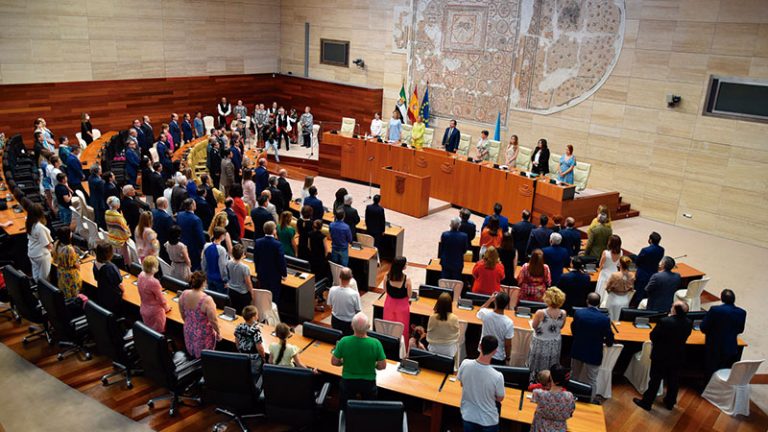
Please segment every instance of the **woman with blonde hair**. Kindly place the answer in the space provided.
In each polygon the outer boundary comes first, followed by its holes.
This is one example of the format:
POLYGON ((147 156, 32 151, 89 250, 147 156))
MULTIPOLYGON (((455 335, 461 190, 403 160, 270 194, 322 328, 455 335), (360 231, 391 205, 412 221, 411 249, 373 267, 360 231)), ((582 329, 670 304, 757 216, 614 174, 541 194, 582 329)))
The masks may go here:
POLYGON ((472 290, 473 293, 477 293, 489 295, 499 291, 501 283, 505 276, 504 266, 500 261, 497 249, 493 246, 487 247, 481 260, 476 263, 472 271, 474 279, 472 290))
POLYGON ((538 310, 533 317, 531 325, 533 335, 527 363, 531 373, 531 381, 540 371, 548 369, 552 364, 559 364, 561 347, 561 332, 566 320, 566 311, 561 308, 565 301, 565 294, 556 287, 551 287, 543 294, 543 300, 548 308, 538 310))
POLYGON ((513 134, 510 137, 505 156, 505 164, 511 169, 516 169, 516 161, 518 157, 519 153, 518 136, 513 134))
POLYGON ((158 259, 154 256, 147 256, 142 263, 142 267, 143 271, 138 276, 137 286, 140 298, 140 314, 144 323, 149 327, 158 332, 163 333, 165 329, 166 321, 166 314, 172 309, 162 291, 162 287, 155 275, 158 271, 159 265, 158 259))
POLYGON ((632 262, 630 258, 626 256, 622 256, 619 260, 619 265, 618 270, 610 275, 605 289, 607 294, 605 304, 609 311, 609 315, 612 321, 618 321, 620 316, 621 309, 628 307, 634 291, 634 285, 635 277, 633 273, 628 270, 632 262))
MULTIPOLYGON (((212 220, 208 231, 210 238, 213 239, 214 237, 214 229, 217 227, 221 227, 226 230, 229 221, 226 212, 223 211, 216 214, 212 220)), ((232 243, 231 238, 228 232, 227 232, 223 241, 222 242, 227 251, 227 253, 231 255, 232 249, 232 243)))
POLYGON ((152 213, 148 211, 143 211, 140 216, 138 224, 135 230, 134 235, 139 261, 143 262, 144 258, 150 255, 159 256, 160 246, 158 239, 157 233, 151 228, 153 224, 153 218, 152 213))
POLYGON ((295 257, 297 254, 296 230, 291 225, 293 217, 291 211, 284 211, 280 214, 279 223, 277 227, 277 234, 285 255, 295 257))
POLYGON ((545 291, 551 283, 551 276, 549 266, 544 263, 543 253, 541 249, 535 249, 532 254, 529 262, 523 265, 521 269, 517 280, 520 287, 520 300, 541 301, 545 291))

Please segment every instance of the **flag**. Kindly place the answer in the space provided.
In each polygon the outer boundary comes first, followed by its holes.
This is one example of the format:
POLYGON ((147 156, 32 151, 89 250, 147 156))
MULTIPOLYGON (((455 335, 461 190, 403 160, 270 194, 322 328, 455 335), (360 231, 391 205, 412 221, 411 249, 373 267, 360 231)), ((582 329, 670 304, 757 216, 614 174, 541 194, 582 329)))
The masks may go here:
POLYGON ((399 95, 399 99, 395 106, 396 110, 400 113, 400 117, 401 123, 405 124, 405 120, 407 117, 407 97, 403 81, 399 95))
POLYGON ((407 101, 407 95, 404 86, 404 81, 401 86, 401 89, 399 95, 401 99, 405 102, 407 101))
POLYGON ((496 141, 500 141, 500 128, 501 130, 500 121, 500 112, 498 112, 495 128, 494 139, 496 141))
POLYGON ((409 102, 408 111, 408 116, 412 123, 416 121, 419 115, 419 107, 420 107, 419 103, 417 90, 417 86, 414 86, 413 93, 409 102))
POLYGON ((429 95, 428 90, 428 81, 427 83, 427 87, 425 91, 421 106, 421 115, 424 120, 425 126, 429 127, 430 113, 429 95))

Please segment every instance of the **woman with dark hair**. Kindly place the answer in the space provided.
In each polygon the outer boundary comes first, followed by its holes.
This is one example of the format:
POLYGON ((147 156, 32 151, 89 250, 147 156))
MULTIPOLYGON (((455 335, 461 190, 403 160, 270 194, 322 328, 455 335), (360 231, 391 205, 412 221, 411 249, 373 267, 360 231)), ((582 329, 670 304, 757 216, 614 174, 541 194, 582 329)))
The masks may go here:
POLYGON ((53 248, 53 240, 51 237, 50 231, 46 226, 47 222, 45 217, 43 208, 41 204, 35 203, 28 208, 25 224, 25 228, 28 235, 28 255, 30 259, 32 271, 32 276, 35 281, 40 280, 47 280, 50 272, 52 260, 51 251, 53 248))
POLYGON ((621 309, 629 307, 630 300, 634 291, 635 275, 628 270, 632 262, 630 258, 626 256, 622 256, 619 261, 619 269, 610 276, 606 285, 606 297, 605 304, 609 311, 609 315, 612 321, 619 321, 620 313, 621 309))
POLYGON ((511 232, 504 232, 500 246, 497 250, 499 255, 499 258, 504 268, 505 277, 504 277, 500 285, 511 286, 517 285, 515 278, 515 271, 517 264, 517 259, 513 233, 511 232))
POLYGON ((309 188, 313 186, 314 181, 314 177, 312 176, 305 176, 304 183, 302 187, 301 196, 301 203, 302 207, 304 204, 304 199, 308 197, 309 195, 309 188))
POLYGON ((573 155, 573 146, 569 144, 566 147, 566 153, 560 156, 559 164, 558 181, 570 184, 574 184, 574 171, 576 164, 575 158, 573 155))
POLYGON ((182 318, 186 351, 195 358, 200 358, 202 350, 214 350, 217 341, 221 339, 220 331, 218 325, 218 319, 216 307, 214 300, 204 292, 206 284, 206 278, 203 272, 197 271, 190 276, 189 289, 183 291, 179 299, 179 305, 182 318))
POLYGON ((243 238, 245 235, 245 220, 248 214, 245 204, 242 198, 243 196, 243 188, 241 184, 235 183, 230 188, 230 195, 233 199, 233 203, 232 208, 236 215, 240 226, 240 238, 243 238))
MULTIPOLYGON (((337 209, 342 208, 343 210, 344 202, 344 198, 347 194, 348 196, 348 192, 345 188, 341 188, 336 191, 335 195, 335 199, 333 205, 332 212, 333 210, 334 214, 337 209)), ((319 217, 322 218, 322 216, 319 217)))
POLYGON ((164 246, 170 260, 171 271, 169 276, 183 281, 188 282, 191 274, 191 262, 186 245, 180 241, 182 231, 179 225, 172 225, 169 231, 168 240, 164 246))
POLYGON ((104 241, 100 241, 96 247, 96 260, 93 267, 93 273, 97 283, 94 299, 101 306, 119 316, 121 315, 122 297, 123 299, 122 277, 119 270, 115 264, 111 262, 114 253, 112 245, 108 242, 104 241))
POLYGON ((474 266, 472 272, 474 278, 474 282, 472 288, 472 292, 475 293, 490 295, 501 290, 501 282, 505 277, 505 272, 504 267, 499 261, 499 255, 495 247, 489 246, 485 251, 481 259, 474 266))
POLYGON ((600 295, 604 302, 606 298, 606 286, 611 275, 619 270, 619 262, 623 253, 621 247, 622 243, 621 238, 617 235, 613 234, 608 238, 607 249, 603 253, 600 259, 599 266, 600 271, 596 286, 595 292, 600 295))
POLYGON ((82 113, 81 118, 81 138, 87 145, 94 141, 93 134, 93 128, 90 121, 90 115, 87 113, 82 113))
POLYGON ((404 328, 403 332, 403 336, 406 341, 409 339, 410 325, 410 305, 409 301, 412 292, 411 281, 406 276, 404 272, 407 261, 405 257, 399 256, 394 258, 390 270, 385 279, 385 286, 387 295, 384 306, 383 315, 383 319, 403 323, 404 328))
POLYGON ((551 276, 549 266, 544 264, 543 253, 541 249, 535 249, 532 253, 529 262, 523 265, 518 276, 518 284, 520 288, 520 300, 527 300, 540 302, 547 288, 551 283, 551 276))
POLYGON ((532 398, 532 402, 537 404, 532 425, 531 426, 531 432, 550 432, 567 431, 567 426, 566 421, 573 416, 575 409, 575 399, 572 393, 566 390, 564 387, 567 381, 568 372, 565 368, 558 364, 554 364, 549 368, 550 378, 548 389, 534 389, 532 398))
POLYGON ((312 230, 308 236, 308 249, 309 253, 308 260, 310 264, 312 272, 318 281, 329 276, 330 272, 329 268, 328 259, 329 250, 326 241, 326 235, 322 232, 323 224, 322 220, 317 219, 312 222, 312 230))
POLYGON ((61 227, 56 230, 57 240, 54 244, 53 260, 57 267, 58 281, 58 287, 62 292, 67 300, 75 297, 79 294, 82 284, 80 276, 80 264, 78 255, 75 249, 71 244, 71 231, 69 227, 61 227))
POLYGON ((427 334, 428 350, 431 352, 444 355, 451 357, 455 357, 458 346, 457 344, 460 337, 460 327, 458 317, 452 313, 452 299, 450 294, 446 293, 442 293, 438 298, 433 310, 434 312, 430 317, 428 323, 427 334))
POLYGON ((486 227, 482 229, 480 240, 480 254, 483 255, 486 248, 492 246, 497 249, 500 247, 502 240, 503 232, 500 228, 500 221, 497 215, 492 215, 486 227))
POLYGON ((549 151, 546 139, 542 138, 537 142, 537 146, 531 156, 532 163, 531 168, 532 172, 541 175, 546 175, 549 171, 549 165, 550 151, 549 151))
POLYGON ((298 256, 300 259, 309 260, 310 253, 309 250, 309 235, 312 230, 312 221, 313 209, 308 205, 304 205, 301 210, 300 218, 297 222, 298 238, 298 256))

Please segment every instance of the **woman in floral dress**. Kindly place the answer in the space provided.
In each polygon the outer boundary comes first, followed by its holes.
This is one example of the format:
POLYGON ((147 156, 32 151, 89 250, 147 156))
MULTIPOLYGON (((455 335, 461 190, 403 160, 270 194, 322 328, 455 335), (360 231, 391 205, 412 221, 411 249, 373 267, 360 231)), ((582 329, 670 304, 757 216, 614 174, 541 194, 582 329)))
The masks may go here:
POLYGON ((205 281, 205 276, 202 272, 198 271, 191 275, 190 282, 190 289, 184 290, 179 300, 180 310, 184 324, 184 336, 187 352, 195 358, 200 358, 202 351, 207 349, 211 350, 215 348, 217 341, 221 339, 219 330, 216 306, 212 298, 204 293, 205 281))
POLYGON ((550 369, 550 387, 548 390, 544 389, 535 389, 533 392, 532 402, 537 404, 533 422, 531 426, 531 432, 567 432, 567 419, 571 418, 575 410, 575 399, 573 394, 563 388, 566 382, 567 370, 558 364, 554 364, 550 369))
POLYGON ((57 265, 58 282, 57 286, 62 292, 67 300, 76 297, 79 293, 81 288, 80 267, 79 258, 77 253, 71 243, 71 232, 69 227, 62 227, 57 229, 57 240, 54 244, 53 255, 53 262, 57 265))
POLYGON ((542 301, 543 294, 551 283, 551 277, 548 265, 544 264, 543 253, 541 249, 537 249, 532 252, 529 262, 523 265, 518 276, 518 283, 520 287, 520 300, 536 301, 538 302, 542 301))
POLYGON ((560 360, 561 344, 561 330, 565 323, 566 317, 566 312, 560 308, 565 300, 565 295, 559 288, 554 287, 547 289, 542 300, 547 304, 547 308, 538 310, 533 317, 531 325, 534 332, 531 341, 531 347, 528 358, 528 366, 531 372, 531 382, 536 377, 539 371, 548 369, 554 364, 558 364, 560 360))

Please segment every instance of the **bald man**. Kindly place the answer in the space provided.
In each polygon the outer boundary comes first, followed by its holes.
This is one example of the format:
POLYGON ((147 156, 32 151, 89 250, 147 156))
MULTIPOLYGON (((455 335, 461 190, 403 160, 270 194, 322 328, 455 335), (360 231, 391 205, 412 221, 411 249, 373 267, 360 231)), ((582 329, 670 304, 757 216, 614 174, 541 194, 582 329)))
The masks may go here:
POLYGON ((140 215, 143 211, 149 211, 150 209, 146 203, 136 197, 135 188, 131 185, 125 185, 122 190, 123 194, 123 198, 121 201, 121 207, 124 217, 130 228, 131 233, 133 234, 138 223, 140 215))

